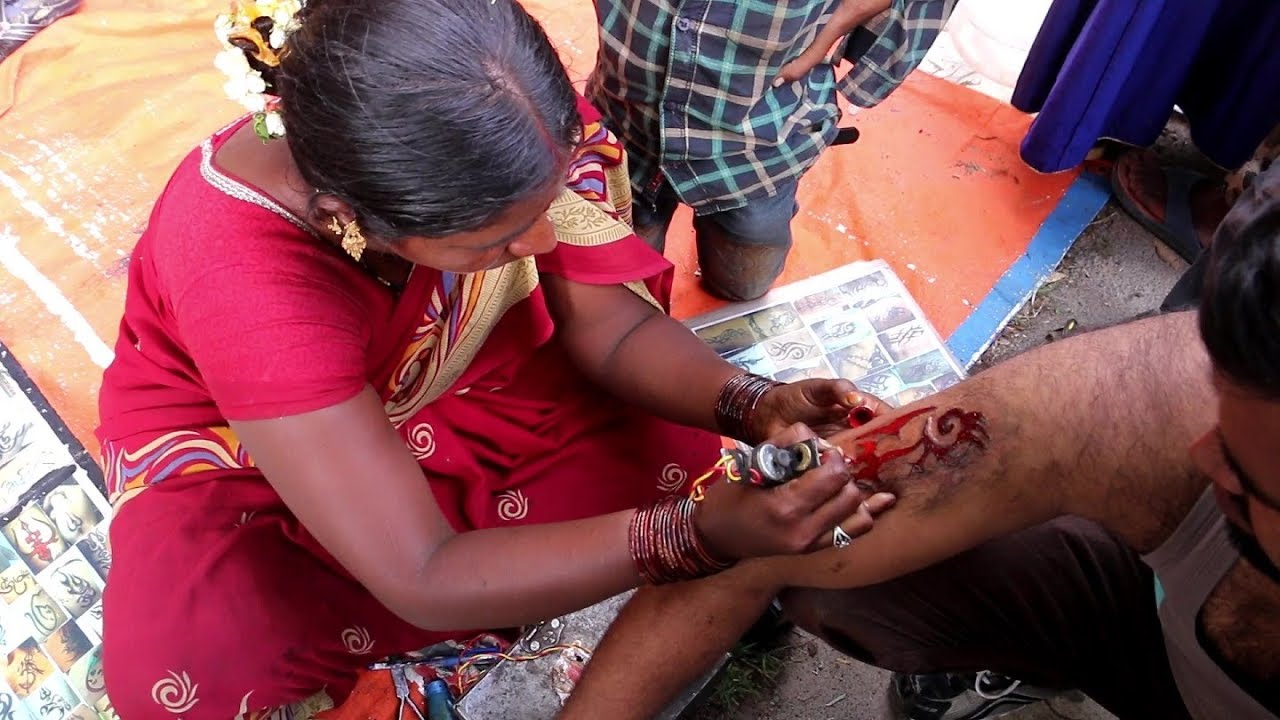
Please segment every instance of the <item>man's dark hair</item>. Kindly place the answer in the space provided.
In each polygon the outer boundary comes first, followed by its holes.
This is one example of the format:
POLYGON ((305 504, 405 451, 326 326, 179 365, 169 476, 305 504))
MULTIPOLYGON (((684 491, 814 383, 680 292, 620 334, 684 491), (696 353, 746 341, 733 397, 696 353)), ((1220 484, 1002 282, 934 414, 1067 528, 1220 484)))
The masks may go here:
POLYGON ((1202 337, 1217 371, 1233 382, 1270 399, 1280 400, 1280 162, 1269 171, 1256 178, 1254 185, 1236 203, 1215 234, 1201 300, 1199 320, 1202 337))
POLYGON ((301 26, 287 39, 279 68, 266 78, 280 99, 288 145, 306 182, 349 203, 365 232, 386 242, 410 236, 439 237, 483 227, 512 204, 549 187, 561 177, 581 131, 575 92, 557 55, 539 24, 513 0, 310 0, 300 16, 301 26))

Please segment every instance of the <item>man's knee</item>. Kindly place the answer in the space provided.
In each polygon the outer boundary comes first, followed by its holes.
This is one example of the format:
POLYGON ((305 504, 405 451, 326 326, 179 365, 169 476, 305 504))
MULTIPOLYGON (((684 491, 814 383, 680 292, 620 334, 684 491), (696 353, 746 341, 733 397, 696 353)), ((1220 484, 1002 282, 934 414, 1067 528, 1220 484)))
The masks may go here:
POLYGON ((815 635, 815 629, 822 626, 822 621, 828 611, 824 601, 826 595, 831 591, 818 590, 810 588, 787 588, 780 594, 779 601, 782 606, 785 616, 799 627, 815 635))
POLYGON ((754 200, 739 208, 695 217, 694 222, 699 261, 703 282, 709 291, 728 300, 739 301, 755 299, 766 293, 782 271, 792 243, 790 223, 797 209, 794 183, 775 196, 754 200))
POLYGON ((724 299, 737 302, 756 299, 764 295, 782 273, 789 250, 789 243, 779 246, 743 244, 721 240, 705 241, 700 238, 698 252, 702 280, 708 291, 724 299))
POLYGON ((857 630, 862 624, 854 615, 850 602, 855 591, 847 590, 827 590, 808 588, 788 588, 779 597, 785 616, 801 628, 845 654, 866 662, 873 661, 873 654, 864 647, 865 640, 857 630))

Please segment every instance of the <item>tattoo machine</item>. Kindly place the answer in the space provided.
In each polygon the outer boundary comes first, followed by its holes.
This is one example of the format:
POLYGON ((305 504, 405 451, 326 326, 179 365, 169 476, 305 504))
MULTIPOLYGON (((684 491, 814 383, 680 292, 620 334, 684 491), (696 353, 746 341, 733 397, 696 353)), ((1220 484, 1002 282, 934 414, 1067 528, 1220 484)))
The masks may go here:
POLYGON ((708 471, 693 481, 689 498, 696 503, 704 500, 706 487, 722 477, 731 482, 766 487, 773 487, 787 482, 816 467, 821 464, 821 449, 816 437, 781 448, 767 442, 754 447, 742 445, 734 449, 723 449, 720 460, 708 471))
POLYGON ((821 464, 821 452, 818 439, 813 438, 785 447, 779 447, 766 442, 751 448, 727 450, 722 451, 725 457, 732 458, 726 468, 726 475, 731 481, 771 487, 788 482, 821 464))

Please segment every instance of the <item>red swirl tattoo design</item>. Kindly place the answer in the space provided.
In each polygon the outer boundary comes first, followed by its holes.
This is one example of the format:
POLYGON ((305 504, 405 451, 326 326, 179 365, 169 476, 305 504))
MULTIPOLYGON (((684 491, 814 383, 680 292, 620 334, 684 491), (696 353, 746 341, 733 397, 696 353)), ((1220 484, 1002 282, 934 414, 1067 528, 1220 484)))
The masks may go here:
POLYGON ((854 481, 860 487, 868 491, 897 490, 892 484, 913 474, 923 473, 933 464, 956 468, 972 454, 985 451, 989 441, 985 418, 981 412, 950 408, 938 415, 936 406, 915 409, 869 432, 855 441, 850 459, 854 481))

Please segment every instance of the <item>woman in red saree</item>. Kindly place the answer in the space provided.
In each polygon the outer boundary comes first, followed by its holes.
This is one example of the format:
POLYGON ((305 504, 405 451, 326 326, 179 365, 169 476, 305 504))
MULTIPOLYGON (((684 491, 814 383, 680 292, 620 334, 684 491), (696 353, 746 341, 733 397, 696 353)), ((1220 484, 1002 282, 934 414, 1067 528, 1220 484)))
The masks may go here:
POLYGON ((126 718, 224 718, 312 698, 339 703, 368 662, 483 629, 515 626, 575 610, 649 580, 706 575, 739 558, 802 551, 821 545, 837 524, 856 535, 891 498, 862 498, 835 457, 792 483, 766 491, 718 483, 697 506, 673 496, 717 458, 720 428, 756 442, 795 423, 829 424, 861 400, 846 381, 776 386, 745 379, 665 314, 672 267, 629 231, 626 166, 618 143, 574 92, 539 26, 510 0, 311 0, 277 57, 280 38, 253 13, 229 30, 280 98, 285 142, 263 117, 243 119, 211 137, 178 166, 135 250, 115 361, 103 377, 100 433, 116 516, 110 529, 115 562, 105 594, 104 656, 108 693, 126 718), (748 406, 724 393, 729 388, 758 387, 748 406), (667 554, 644 565, 646 542, 667 554))

